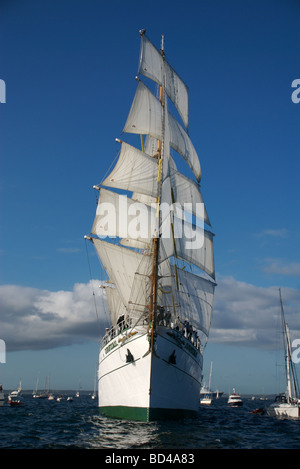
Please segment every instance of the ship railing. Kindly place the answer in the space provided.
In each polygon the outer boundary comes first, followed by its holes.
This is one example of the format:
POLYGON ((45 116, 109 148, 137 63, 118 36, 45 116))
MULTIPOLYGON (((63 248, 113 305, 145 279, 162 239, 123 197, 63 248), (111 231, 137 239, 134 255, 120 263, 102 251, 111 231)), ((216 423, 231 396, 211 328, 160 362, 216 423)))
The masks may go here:
POLYGON ((182 320, 177 316, 175 319, 168 310, 166 312, 163 307, 160 307, 157 316, 157 325, 168 327, 178 332, 179 337, 184 337, 191 342, 193 346, 202 352, 202 346, 201 341, 198 335, 196 328, 191 325, 188 320, 182 320))
MULTIPOLYGON (((174 319, 170 314, 161 312, 161 314, 157 316, 157 325, 170 328, 178 335, 178 339, 183 337, 189 341, 194 347, 202 352, 202 345, 196 329, 187 321, 183 321, 178 318, 174 319)), ((136 319, 132 317, 128 317, 118 323, 114 326, 107 328, 104 336, 101 342, 101 349, 112 340, 120 334, 125 332, 137 325, 136 319)), ((143 325, 146 325, 145 318, 142 322, 143 325)))
POLYGON ((114 338, 118 336, 121 333, 126 331, 131 328, 132 328, 133 319, 131 318, 125 318, 127 319, 121 321, 114 326, 109 327, 111 328, 106 328, 106 331, 104 336, 101 342, 101 348, 104 346, 114 338))

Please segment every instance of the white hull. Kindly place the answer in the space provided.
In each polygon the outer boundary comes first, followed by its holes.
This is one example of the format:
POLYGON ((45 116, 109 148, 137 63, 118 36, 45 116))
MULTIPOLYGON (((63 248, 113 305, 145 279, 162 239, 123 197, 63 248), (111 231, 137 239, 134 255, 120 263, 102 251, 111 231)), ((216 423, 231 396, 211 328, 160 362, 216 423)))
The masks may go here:
POLYGON ((231 407, 239 407, 243 405, 243 404, 242 400, 230 400, 229 402, 228 400, 228 405, 231 407))
POLYGON ((195 412, 199 409, 199 397, 202 369, 202 354, 190 341, 172 329, 162 326, 158 327, 153 354, 149 350, 149 339, 146 327, 140 326, 130 330, 130 337, 126 338, 124 333, 117 336, 108 342, 100 351, 98 381, 98 403, 101 413, 108 416, 122 418, 129 418, 137 420, 149 420, 172 414, 175 410, 177 414, 195 412))
POLYGON ((276 417, 285 418, 294 418, 298 419, 300 415, 299 412, 299 407, 297 404, 281 403, 278 404, 274 403, 267 408, 267 411, 268 415, 276 417))
POLYGON ((243 405, 243 402, 241 398, 237 395, 230 395, 227 402, 230 407, 239 407, 243 405))
POLYGON ((201 399, 200 402, 201 404, 206 405, 211 405, 212 401, 212 398, 208 397, 205 397, 201 399))

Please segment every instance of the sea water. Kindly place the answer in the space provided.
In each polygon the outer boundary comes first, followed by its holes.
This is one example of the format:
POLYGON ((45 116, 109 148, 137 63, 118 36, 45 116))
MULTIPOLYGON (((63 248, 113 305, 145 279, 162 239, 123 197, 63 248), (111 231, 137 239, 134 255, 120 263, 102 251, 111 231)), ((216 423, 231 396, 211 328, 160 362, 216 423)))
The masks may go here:
POLYGON ((62 400, 34 399, 31 394, 23 394, 24 405, 20 407, 10 407, 7 402, 0 409, 0 449, 91 449, 114 450, 166 450, 171 449, 186 450, 189 455, 193 450, 206 449, 300 449, 300 420, 279 420, 266 414, 260 415, 250 413, 257 408, 262 408, 272 402, 248 398, 243 398, 243 407, 229 408, 226 396, 217 399, 209 406, 199 406, 199 412, 195 418, 175 421, 138 422, 106 418, 100 415, 97 408, 97 400, 92 400, 90 393, 81 393, 78 399, 73 391, 73 402, 67 401, 67 393, 62 400))

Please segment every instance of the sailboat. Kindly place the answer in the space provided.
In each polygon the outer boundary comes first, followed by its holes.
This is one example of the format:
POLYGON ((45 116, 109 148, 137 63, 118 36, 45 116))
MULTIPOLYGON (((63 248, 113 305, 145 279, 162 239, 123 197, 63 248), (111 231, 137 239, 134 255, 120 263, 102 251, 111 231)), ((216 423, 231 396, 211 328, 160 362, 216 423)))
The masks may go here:
POLYGON ((288 324, 286 323, 281 293, 281 289, 279 289, 280 308, 281 314, 281 320, 283 336, 284 356, 285 362, 286 384, 287 385, 285 393, 276 396, 274 403, 267 407, 267 413, 271 416, 291 418, 299 418, 299 410, 300 404, 297 380, 296 371, 292 359, 290 335, 288 324))
POLYGON ((96 398, 97 394, 96 389, 97 391, 97 371, 96 369, 94 380, 94 389, 92 394, 91 397, 94 400, 96 398))
POLYGON ((206 405, 210 405, 212 402, 211 382, 212 372, 212 363, 211 361, 210 373, 209 380, 209 384, 208 389, 205 395, 200 399, 200 403, 206 405))
POLYGON ((12 406, 18 406, 23 405, 22 394, 22 384, 20 379, 19 384, 19 385, 17 389, 10 392, 10 393, 8 396, 8 403, 12 406))
POLYGON ((112 324, 105 334, 100 345, 98 375, 98 406, 101 414, 111 417, 145 421, 183 415, 195 415, 199 408, 199 397, 202 377, 203 353, 209 334, 215 285, 213 246, 213 234, 200 189, 201 169, 199 159, 188 133, 188 88, 166 59, 163 35, 159 51, 145 35, 145 30, 140 30, 141 48, 136 93, 123 132, 129 138, 138 140, 135 146, 116 138, 120 154, 110 174, 95 189, 100 192, 96 214, 90 235, 84 237, 92 242, 108 278, 104 285, 112 324), (177 169, 176 157, 190 174, 186 175, 177 169))
POLYGON ((47 381, 47 377, 46 375, 45 380, 44 391, 38 391, 38 386, 39 378, 37 378, 36 387, 35 393, 34 391, 33 393, 33 398, 43 399, 47 399, 48 397, 49 391, 47 381))

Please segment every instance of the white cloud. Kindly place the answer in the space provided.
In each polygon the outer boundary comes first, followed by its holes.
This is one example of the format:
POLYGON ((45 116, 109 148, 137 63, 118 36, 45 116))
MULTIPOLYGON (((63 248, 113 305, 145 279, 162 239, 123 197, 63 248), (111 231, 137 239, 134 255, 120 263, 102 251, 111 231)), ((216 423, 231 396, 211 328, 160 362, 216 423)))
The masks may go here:
POLYGON ((98 340, 101 333, 102 333, 107 312, 106 300, 103 295, 103 290, 98 288, 100 282, 95 280, 87 284, 75 284, 72 291, 51 291, 13 285, 0 285, 1 336, 6 342, 7 350, 46 349, 68 344, 83 342, 87 340, 98 340), (94 302, 92 284, 96 295, 97 315, 94 302), (98 326, 97 313, 102 330, 98 326))
MULTIPOLYGON (((93 293, 91 282, 86 284, 79 283, 74 285, 73 291, 51 291, 13 285, 0 285, 1 339, 5 340, 7 350, 31 350, 46 349, 93 340, 98 341, 107 323, 108 314, 104 291, 98 288, 100 282, 94 279, 93 284, 96 301, 99 324, 96 315, 93 293)), ((279 337, 279 300, 278 287, 264 288, 238 281, 231 277, 223 277, 218 280, 215 297, 212 322, 209 341, 231 344, 251 346, 261 348, 273 348, 279 337)), ((292 338, 300 338, 300 292, 294 289, 284 288, 282 294, 288 322, 291 330, 292 338)))
POLYGON ((262 271, 269 274, 276 274, 288 276, 300 276, 300 263, 298 262, 293 262, 282 259, 270 258, 264 260, 265 265, 262 267, 262 271))
MULTIPOLYGON (((231 277, 225 277, 220 279, 216 290, 211 331, 209 340, 218 342, 252 346, 265 349, 274 348, 278 343, 280 324, 280 315, 279 294, 278 287, 274 287, 264 288, 238 281, 231 277)), ((293 338, 300 338, 300 292, 293 289, 285 288, 281 290, 284 304, 284 308, 293 338)))
POLYGON ((288 233, 287 229, 283 228, 281 229, 266 229, 256 234, 257 237, 261 237, 268 236, 280 238, 286 238, 288 233))

